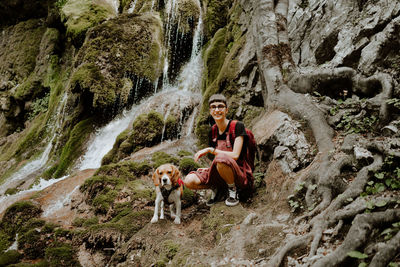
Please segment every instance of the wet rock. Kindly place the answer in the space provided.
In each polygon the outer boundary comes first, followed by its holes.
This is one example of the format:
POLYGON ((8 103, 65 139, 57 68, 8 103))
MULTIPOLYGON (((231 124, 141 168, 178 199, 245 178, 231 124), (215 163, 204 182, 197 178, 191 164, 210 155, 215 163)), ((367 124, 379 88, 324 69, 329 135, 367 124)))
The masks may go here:
POLYGON ((383 126, 382 132, 384 136, 394 136, 398 134, 399 133, 399 129, 395 125, 389 124, 391 125, 388 125, 384 127, 383 126))

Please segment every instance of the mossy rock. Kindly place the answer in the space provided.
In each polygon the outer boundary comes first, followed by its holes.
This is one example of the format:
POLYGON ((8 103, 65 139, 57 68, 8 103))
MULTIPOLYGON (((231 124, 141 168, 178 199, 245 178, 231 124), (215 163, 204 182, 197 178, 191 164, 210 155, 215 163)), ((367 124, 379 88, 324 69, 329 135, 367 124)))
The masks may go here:
POLYGON ((109 222, 92 226, 91 226, 89 230, 91 234, 96 234, 111 231, 111 232, 115 231, 129 237, 144 227, 151 219, 153 215, 153 211, 149 210, 136 211, 126 209, 116 216, 109 222))
POLYGON ((102 159, 102 160, 101 164, 104 165, 115 163, 119 160, 118 156, 118 152, 121 145, 129 136, 130 131, 131 130, 127 129, 125 130, 117 136, 115 143, 114 142, 113 147, 102 159))
POLYGON ((175 256, 178 252, 180 249, 180 245, 176 243, 172 240, 165 240, 162 245, 161 248, 161 252, 159 258, 156 263, 155 266, 166 266, 169 262, 173 260, 175 256))
POLYGON ((179 26, 178 30, 182 33, 185 34, 189 32, 193 31, 196 26, 199 19, 200 13, 200 8, 197 1, 191 0, 182 0, 178 2, 178 8, 177 12, 178 14, 179 26))
POLYGON ((45 259, 49 262, 50 266, 81 266, 78 260, 77 259, 75 250, 71 247, 69 246, 62 246, 58 247, 46 248, 45 253, 45 259))
POLYGON ((86 107, 90 109, 111 111, 115 104, 126 106, 129 101, 129 93, 138 94, 131 97, 136 101, 140 101, 139 96, 145 96, 154 91, 154 82, 160 77, 162 70, 161 64, 159 64, 162 47, 162 29, 160 17, 153 14, 146 14, 141 16, 127 15, 122 15, 117 18, 109 20, 93 28, 87 33, 87 37, 78 54, 74 63, 75 69, 72 74, 71 91, 82 95, 87 103, 91 103, 92 107, 86 107), (133 88, 138 83, 142 84, 137 92, 133 88))
POLYGON ((201 165, 196 162, 195 162, 193 158, 192 158, 185 157, 181 159, 179 163, 179 168, 181 171, 183 175, 187 175, 189 172, 197 170, 199 168, 201 168, 201 165))
POLYGON ((138 150, 142 147, 150 147, 155 145, 161 142, 162 133, 164 124, 163 119, 161 114, 155 111, 151 111, 147 114, 143 114, 139 115, 133 123, 132 130, 127 140, 132 144, 131 152, 134 152, 138 150))
MULTIPOLYGON (((32 19, 20 23, 14 26, 4 29, 2 37, 0 39, 6 38, 7 42, 2 42, 6 45, 2 48, 2 52, 0 56, 0 74, 10 73, 8 77, 1 77, 5 80, 10 80, 15 79, 19 83, 26 79, 34 69, 36 64, 36 58, 39 52, 42 37, 46 30, 43 21, 36 19, 32 19), (11 65, 11 74, 9 71, 11 65)), ((17 89, 16 96, 20 95, 17 89)))
POLYGON ((24 253, 24 257, 28 259, 35 259, 42 258, 44 255, 44 250, 46 247, 46 241, 41 238, 41 233, 36 229, 31 229, 25 233, 21 234, 18 239, 18 245, 19 249, 22 249, 24 253))
POLYGON ((83 152, 84 147, 83 146, 87 140, 91 132, 93 132, 94 128, 93 122, 94 118, 91 118, 81 121, 77 124, 74 127, 70 133, 68 140, 62 150, 60 158, 56 168, 54 168, 54 172, 53 177, 60 177, 65 174, 69 167, 72 166, 75 161, 83 152))
POLYGON ((235 224, 241 223, 246 216, 246 210, 240 205, 233 207, 228 207, 223 203, 219 203, 215 205, 210 209, 210 214, 202 220, 202 224, 204 232, 214 232, 215 235, 218 241, 221 235, 227 234, 235 224))
POLYGON ((165 126, 164 139, 166 140, 171 139, 175 139, 178 137, 179 131, 179 124, 178 120, 175 116, 171 115, 170 115, 166 118, 165 122, 165 126))
POLYGON ((36 205, 29 201, 21 201, 15 203, 6 209, 5 213, 2 220, 2 226, 9 231, 13 235, 21 229, 31 218, 35 218, 39 216, 42 211, 40 207, 36 205))
POLYGON ((223 27, 228 24, 229 18, 229 10, 234 0, 210 0, 207 4, 207 8, 205 20, 205 28, 206 36, 209 40, 212 38, 217 30, 223 27))
POLYGON ((152 154, 153 167, 155 168, 155 169, 164 164, 169 163, 176 165, 180 164, 179 163, 179 159, 162 151, 160 151, 152 154))
POLYGON ((96 171, 95 175, 100 175, 113 176, 126 179, 124 180, 135 180, 141 176, 146 175, 151 171, 151 165, 146 161, 141 162, 127 161, 123 161, 115 164, 103 165, 96 171))
POLYGON ((128 188, 132 191, 130 192, 131 200, 141 200, 150 201, 154 199, 155 199, 155 192, 154 187, 150 184, 142 180, 136 180, 128 183, 128 188))
POLYGON ((6 252, 0 254, 0 266, 8 266, 11 264, 18 263, 23 256, 23 255, 16 250, 10 250, 6 252))
POLYGON ((67 0, 61 9, 61 18, 63 21, 67 31, 67 36, 71 38, 72 42, 79 47, 83 43, 87 30, 99 24, 109 18, 115 16, 114 12, 110 6, 105 2, 97 0, 93 1, 89 0, 67 0))

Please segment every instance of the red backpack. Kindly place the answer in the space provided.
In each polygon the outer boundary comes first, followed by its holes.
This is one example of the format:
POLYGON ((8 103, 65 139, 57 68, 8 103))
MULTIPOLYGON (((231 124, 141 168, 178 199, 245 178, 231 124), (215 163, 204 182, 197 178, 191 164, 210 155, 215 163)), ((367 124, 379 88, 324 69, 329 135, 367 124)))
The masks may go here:
MULTIPOLYGON (((247 150, 245 156, 244 154, 244 159, 249 165, 252 171, 254 171, 255 165, 254 167, 255 155, 257 151, 257 147, 255 139, 253 134, 249 129, 245 128, 246 134, 248 135, 247 150)), ((230 123, 229 130, 229 134, 227 134, 227 140, 226 138, 227 146, 228 147, 232 147, 231 139, 235 140, 236 136, 235 131, 237 120, 232 120, 230 123)), ((212 127, 212 138, 213 142, 217 142, 218 134, 218 128, 216 124, 215 123, 212 127)))

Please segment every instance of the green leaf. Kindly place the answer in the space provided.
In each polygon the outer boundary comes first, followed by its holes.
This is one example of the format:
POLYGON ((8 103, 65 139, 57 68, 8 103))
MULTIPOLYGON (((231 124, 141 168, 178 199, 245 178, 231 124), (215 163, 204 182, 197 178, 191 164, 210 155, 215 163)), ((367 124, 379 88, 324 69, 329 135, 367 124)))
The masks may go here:
POLYGON ((383 172, 379 173, 376 173, 374 176, 379 179, 383 179, 385 175, 384 174, 383 172))
POLYGON ((398 228, 400 228, 400 222, 395 222, 397 223, 393 223, 392 226, 398 228))
POLYGON ((364 262, 362 262, 357 266, 360 267, 365 267, 368 265, 364 262))
POLYGON ((367 201, 366 204, 366 208, 369 209, 373 209, 374 207, 374 203, 373 203, 369 201, 367 201))
POLYGON ((369 257, 365 254, 358 251, 351 251, 347 253, 347 255, 353 258, 362 259, 368 258, 369 257))
POLYGON ((382 183, 377 183, 376 185, 375 183, 375 188, 377 193, 379 193, 385 191, 386 189, 385 185, 382 183))
POLYGON ((388 228, 384 230, 381 234, 382 235, 390 234, 393 230, 394 229, 388 228))
POLYGON ((377 202, 376 201, 375 206, 379 207, 383 207, 388 203, 386 201, 382 200, 377 202))
POLYGON ((397 263, 391 262, 388 264, 388 267, 399 267, 399 265, 397 263))

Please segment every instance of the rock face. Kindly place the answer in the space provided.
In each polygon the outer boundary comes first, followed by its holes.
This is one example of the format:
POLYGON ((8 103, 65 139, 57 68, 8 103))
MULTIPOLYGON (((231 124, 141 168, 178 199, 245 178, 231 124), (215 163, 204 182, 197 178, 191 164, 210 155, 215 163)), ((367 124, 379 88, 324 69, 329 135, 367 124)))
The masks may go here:
POLYGON ((154 91, 154 83, 161 73, 160 63, 162 58, 160 57, 162 47, 161 22, 159 17, 147 14, 140 16, 123 16, 106 22, 90 30, 85 41, 76 58, 74 71, 71 80, 71 91, 78 96, 86 96, 81 101, 89 104, 89 108, 105 113, 112 111, 115 105, 123 107, 134 101, 138 101, 143 97, 154 91))
POLYGON ((306 166, 312 160, 312 155, 311 146, 306 139, 303 133, 299 128, 300 124, 292 119, 285 113, 279 111, 275 111, 270 114, 266 114, 260 118, 253 128, 253 132, 256 140, 261 152, 261 158, 265 161, 276 160, 281 166, 282 170, 286 173, 290 173, 306 166))

